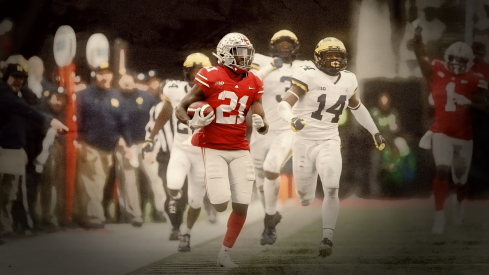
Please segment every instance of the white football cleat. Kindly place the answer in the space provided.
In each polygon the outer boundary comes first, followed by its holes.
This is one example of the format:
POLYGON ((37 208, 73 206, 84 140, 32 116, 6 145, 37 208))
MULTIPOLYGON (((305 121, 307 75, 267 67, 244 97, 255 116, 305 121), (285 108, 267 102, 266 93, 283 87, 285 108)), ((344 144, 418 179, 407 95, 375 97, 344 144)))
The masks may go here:
POLYGON ((439 210, 441 211, 436 211, 434 217, 434 223, 432 229, 432 233, 435 234, 443 234, 444 230, 445 222, 445 215, 443 210, 439 210))
POLYGON ((461 201, 463 202, 458 202, 457 197, 458 196, 453 196, 452 203, 453 219, 453 223, 456 225, 461 225, 464 219, 464 204, 465 200, 461 201))
POLYGON ((225 268, 235 268, 239 266, 237 265, 231 260, 229 255, 219 255, 217 261, 218 266, 225 268))

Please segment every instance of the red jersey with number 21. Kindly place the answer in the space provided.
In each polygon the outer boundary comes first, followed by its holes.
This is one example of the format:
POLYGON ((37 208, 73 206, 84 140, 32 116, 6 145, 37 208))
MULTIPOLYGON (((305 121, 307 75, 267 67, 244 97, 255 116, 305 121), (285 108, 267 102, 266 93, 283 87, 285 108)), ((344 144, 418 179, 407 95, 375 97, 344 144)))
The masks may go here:
POLYGON ((194 81, 203 91, 205 96, 205 100, 215 111, 215 119, 208 125, 202 128, 202 132, 194 135, 192 139, 192 145, 214 149, 229 150, 249 150, 248 142, 246 139, 246 128, 247 130, 246 116, 252 103, 263 95, 263 83, 255 74, 248 72, 246 78, 233 80, 228 74, 234 74, 229 70, 220 66, 214 67, 206 67, 201 69, 196 76, 194 81))
POLYGON ((431 91, 435 105, 435 122, 430 128, 431 132, 442 133, 450 137, 465 140, 472 140, 472 134, 471 107, 456 104, 455 99, 457 95, 462 95, 471 100, 473 94, 478 88, 479 82, 484 79, 483 75, 472 71, 466 73, 461 75, 455 75, 448 71, 440 60, 434 60, 432 64, 433 68, 433 81, 431 87, 431 91))

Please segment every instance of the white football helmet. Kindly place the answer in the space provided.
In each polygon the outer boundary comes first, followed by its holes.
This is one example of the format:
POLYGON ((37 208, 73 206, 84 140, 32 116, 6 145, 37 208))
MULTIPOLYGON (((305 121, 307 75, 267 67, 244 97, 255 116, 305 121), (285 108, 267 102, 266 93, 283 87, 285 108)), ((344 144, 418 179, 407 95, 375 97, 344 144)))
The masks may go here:
POLYGON ((229 33, 222 38, 218 44, 216 50, 217 54, 213 52, 213 55, 217 57, 218 63, 223 65, 229 68, 234 72, 240 74, 244 73, 250 69, 254 58, 254 53, 255 51, 252 44, 246 36, 240 33, 229 33))
POLYGON ((473 61, 475 57, 471 48, 468 44, 464 42, 459 41, 450 45, 446 50, 444 55, 445 65, 446 69, 452 73, 459 75, 468 72, 474 63, 473 61))

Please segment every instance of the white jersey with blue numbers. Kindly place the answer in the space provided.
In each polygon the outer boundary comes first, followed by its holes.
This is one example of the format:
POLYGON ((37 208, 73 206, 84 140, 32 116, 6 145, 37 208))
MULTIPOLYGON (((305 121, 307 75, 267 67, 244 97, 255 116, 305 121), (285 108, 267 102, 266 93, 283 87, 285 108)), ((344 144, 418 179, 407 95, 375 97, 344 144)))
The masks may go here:
MULTIPOLYGON (((285 64, 280 68, 273 71, 263 79, 264 87, 264 93, 262 97, 262 103, 269 126, 269 131, 280 130, 278 131, 290 130, 290 123, 284 121, 280 116, 277 110, 278 103, 281 101, 286 92, 290 89, 292 76, 295 70, 301 66, 312 65, 314 64, 310 61, 295 60, 290 64, 285 64)), ((272 57, 266 56, 259 54, 255 54, 253 65, 253 70, 257 71, 271 63, 273 59, 272 57)))
MULTIPOLYGON (((173 110, 179 105, 185 95, 189 92, 191 88, 188 82, 184 81, 172 80, 166 83, 163 89, 163 93, 165 100, 171 103, 173 110)), ((176 118, 175 111, 173 111, 172 117, 175 136, 174 137, 174 146, 178 146, 181 147, 182 143, 190 137, 192 136, 192 132, 190 128, 186 125, 182 123, 176 118)), ((192 146, 187 146, 189 147, 185 147, 185 150, 190 150, 200 152, 200 148, 192 146)))
POLYGON ((292 84, 298 86, 306 92, 303 96, 301 96, 292 109, 293 115, 306 121, 307 125, 300 131, 296 133, 296 138, 311 140, 339 139, 338 124, 343 111, 348 105, 348 101, 355 92, 358 86, 356 75, 346 70, 340 72, 338 77, 332 77, 325 74, 314 65, 310 66, 304 66, 296 70, 292 78, 292 84))

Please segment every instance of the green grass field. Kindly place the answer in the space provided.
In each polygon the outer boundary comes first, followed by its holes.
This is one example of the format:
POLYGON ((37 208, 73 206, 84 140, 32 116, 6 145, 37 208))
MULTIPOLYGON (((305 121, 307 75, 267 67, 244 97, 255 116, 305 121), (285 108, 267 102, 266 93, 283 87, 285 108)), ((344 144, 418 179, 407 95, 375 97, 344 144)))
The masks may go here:
POLYGON ((245 226, 232 252, 232 258, 241 267, 231 270, 222 270, 216 266, 215 260, 223 238, 217 238, 192 249, 191 253, 178 253, 139 270, 133 274, 417 274, 489 274, 489 206, 485 203, 468 203, 466 210, 466 216, 464 224, 458 227, 453 225, 450 206, 446 210, 447 224, 444 236, 431 236, 431 230, 433 211, 430 204, 425 201, 419 205, 415 203, 377 202, 364 201, 352 204, 342 203, 333 241, 333 254, 325 259, 317 256, 317 248, 322 237, 320 213, 320 207, 311 206, 307 208, 293 207, 284 211, 284 220, 277 227, 279 238, 273 246, 259 246, 259 239, 263 226, 262 221, 245 226), (309 222, 302 224, 305 215, 315 215, 309 222))

